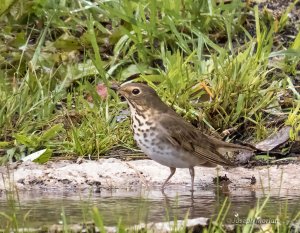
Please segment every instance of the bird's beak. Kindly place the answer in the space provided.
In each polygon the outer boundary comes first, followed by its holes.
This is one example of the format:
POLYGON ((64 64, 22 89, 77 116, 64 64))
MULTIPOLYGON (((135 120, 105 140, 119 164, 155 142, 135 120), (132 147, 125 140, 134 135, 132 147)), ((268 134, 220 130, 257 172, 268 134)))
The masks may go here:
POLYGON ((116 92, 117 92, 117 93, 119 96, 122 102, 126 100, 124 96, 125 92, 121 91, 119 86, 117 84, 113 84, 110 86, 110 90, 111 89, 116 92))
POLYGON ((117 91, 117 92, 119 95, 121 102, 122 102, 126 101, 126 97, 125 99, 126 93, 120 90, 117 91))
POLYGON ((119 86, 117 84, 113 84, 110 86, 110 90, 111 89, 116 92, 118 92, 119 86))

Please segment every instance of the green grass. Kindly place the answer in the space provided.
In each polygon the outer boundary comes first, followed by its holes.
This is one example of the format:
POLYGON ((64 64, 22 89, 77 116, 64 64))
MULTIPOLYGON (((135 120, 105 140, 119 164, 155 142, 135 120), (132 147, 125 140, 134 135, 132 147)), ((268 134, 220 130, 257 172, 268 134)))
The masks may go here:
POLYGON ((112 81, 123 82, 134 77, 138 81, 146 81, 155 88, 163 99, 187 119, 198 124, 198 126, 219 133, 228 128, 235 128, 239 133, 239 137, 254 141, 261 140, 275 129, 268 127, 268 121, 279 113, 286 116, 286 124, 291 124, 294 130, 291 134, 291 139, 295 139, 300 126, 299 113, 299 93, 293 83, 295 76, 299 75, 300 49, 300 32, 283 43, 276 39, 289 23, 287 15, 295 5, 296 0, 278 20, 239 0, 235 0, 227 4, 210 1, 120 1, 88 1, 80 0, 68 2, 61 0, 22 0, 0 2, 0 130, 0 163, 17 160, 32 152, 45 148, 52 149, 53 155, 72 156, 99 156, 119 145, 134 149, 128 121, 117 123, 116 118, 125 105, 120 104, 115 93, 108 91, 108 98, 102 99, 97 94, 95 88, 98 83, 103 83, 108 87, 112 81), (289 96, 290 102, 281 101, 279 96, 289 96), (87 100, 86 95, 93 96, 93 107, 87 100))

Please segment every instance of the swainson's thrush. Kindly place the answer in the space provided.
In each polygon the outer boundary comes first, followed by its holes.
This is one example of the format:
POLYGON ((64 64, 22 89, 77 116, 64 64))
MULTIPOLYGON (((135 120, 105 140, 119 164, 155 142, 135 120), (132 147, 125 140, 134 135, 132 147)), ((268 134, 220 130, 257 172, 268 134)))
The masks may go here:
POLYGON ((186 121, 160 99, 155 90, 145 84, 137 83, 127 83, 118 88, 117 92, 125 98, 129 105, 131 113, 132 128, 134 133, 134 138, 137 144, 145 154, 155 161, 170 168, 171 173, 162 186, 162 191, 170 179, 174 174, 177 168, 189 168, 191 179, 192 191, 194 187, 194 166, 198 166, 215 167, 216 165, 229 166, 235 165, 221 154, 226 151, 251 150, 250 148, 225 142, 212 137, 205 134, 186 121))

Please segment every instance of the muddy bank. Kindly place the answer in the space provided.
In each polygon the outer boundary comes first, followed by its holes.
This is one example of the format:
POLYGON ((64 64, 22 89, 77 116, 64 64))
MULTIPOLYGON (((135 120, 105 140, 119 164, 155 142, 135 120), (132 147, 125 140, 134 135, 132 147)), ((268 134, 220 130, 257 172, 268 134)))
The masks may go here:
MULTIPOLYGON (((8 189, 14 186, 19 190, 59 190, 64 191, 92 189, 97 192, 103 189, 127 189, 144 187, 155 188, 160 186, 169 174, 169 168, 163 166, 151 160, 146 160, 124 161, 116 159, 101 159, 97 161, 83 160, 77 163, 70 161, 49 162, 44 165, 37 164, 30 162, 16 163, 0 167, 1 178, 0 181, 0 190, 8 189)), ((217 168, 209 168, 199 167, 195 168, 196 175, 195 182, 197 189, 201 189, 214 186, 213 180, 217 175, 222 176, 227 176, 230 181, 228 187, 232 190, 239 188, 262 188, 267 189, 270 187, 274 190, 278 189, 287 190, 300 190, 300 181, 299 177, 300 171, 300 164, 294 164, 257 167, 253 168, 245 168, 241 167, 226 169, 221 167, 217 168), (255 176, 256 183, 252 181, 255 176)), ((168 189, 175 189, 184 185, 186 188, 190 188, 190 177, 188 169, 178 169, 170 182, 168 189)))

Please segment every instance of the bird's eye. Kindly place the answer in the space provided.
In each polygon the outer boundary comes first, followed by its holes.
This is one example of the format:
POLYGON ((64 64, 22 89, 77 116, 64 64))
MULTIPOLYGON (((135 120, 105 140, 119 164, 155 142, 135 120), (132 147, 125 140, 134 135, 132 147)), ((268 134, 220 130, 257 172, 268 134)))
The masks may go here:
POLYGON ((133 89, 132 92, 132 94, 137 95, 141 92, 140 91, 139 89, 133 89))

